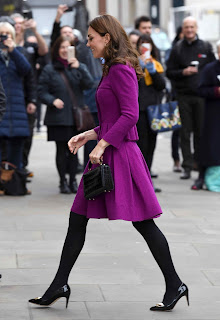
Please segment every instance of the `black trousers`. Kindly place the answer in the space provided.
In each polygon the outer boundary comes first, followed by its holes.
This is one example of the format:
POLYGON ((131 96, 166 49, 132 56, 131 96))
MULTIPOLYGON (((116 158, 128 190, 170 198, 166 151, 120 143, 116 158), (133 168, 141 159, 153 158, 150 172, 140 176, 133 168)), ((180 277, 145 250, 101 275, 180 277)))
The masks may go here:
POLYGON ((174 161, 179 161, 180 159, 179 155, 180 139, 180 129, 177 129, 172 132, 171 144, 172 152, 172 157, 174 161))
POLYGON ((56 164, 58 172, 60 179, 60 184, 63 184, 66 179, 66 172, 70 173, 69 174, 69 185, 73 185, 72 184, 75 179, 78 161, 76 155, 74 155, 69 151, 68 144, 67 146, 68 141, 56 141, 56 164))
POLYGON ((199 152, 201 135, 201 131, 203 122, 204 112, 204 100, 199 97, 191 95, 182 95, 178 94, 177 99, 179 103, 179 107, 182 124, 182 128, 180 130, 181 143, 181 147, 183 159, 182 167, 186 169, 193 169, 193 164, 195 161, 198 165, 199 159, 199 152), (193 139, 194 155, 191 149, 191 135, 193 132, 193 139))
POLYGON ((147 115, 145 111, 140 111, 139 115, 139 119, 137 124, 138 136, 139 134, 139 139, 137 143, 144 157, 146 162, 149 169, 150 171, 152 164, 154 151, 156 146, 156 143, 157 133, 153 132, 150 127, 147 115))
POLYGON ((28 164, 28 160, 30 152, 30 151, 32 144, 33 137, 33 133, 36 117, 36 113, 32 114, 28 114, 28 121, 30 133, 30 136, 25 139, 23 153, 23 167, 25 168, 28 164))

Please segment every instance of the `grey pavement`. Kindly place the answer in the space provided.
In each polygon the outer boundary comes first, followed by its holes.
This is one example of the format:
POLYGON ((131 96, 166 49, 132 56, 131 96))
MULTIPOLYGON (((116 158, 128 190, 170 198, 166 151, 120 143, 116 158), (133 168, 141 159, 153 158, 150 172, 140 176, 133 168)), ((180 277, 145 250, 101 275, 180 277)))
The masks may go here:
POLYGON ((53 278, 58 265, 61 251, 67 228, 69 212, 74 196, 59 194, 58 181, 54 157, 55 149, 54 142, 46 142, 46 133, 35 134, 30 161, 30 169, 34 171, 33 181, 29 186, 32 192, 32 196, 18 197, 4 196, 0 198, 0 272, 3 276, 0 282, 0 320, 71 320, 137 320, 220 320, 220 194, 206 191, 191 191, 190 187, 197 173, 193 173, 192 180, 181 181, 178 174, 172 172, 172 161, 170 155, 170 133, 160 134, 158 141, 153 168, 160 176, 154 183, 164 191, 157 195, 164 213, 156 222, 168 239, 176 269, 189 288, 190 307, 187 306, 185 297, 181 299, 172 312, 162 313, 150 312, 149 308, 156 303, 161 301, 165 290, 164 280, 147 246, 130 222, 99 220, 90 220, 85 246, 71 274, 69 281, 72 291, 68 309, 65 309, 65 302, 62 298, 49 308, 40 308, 28 304, 28 299, 42 295, 53 278))

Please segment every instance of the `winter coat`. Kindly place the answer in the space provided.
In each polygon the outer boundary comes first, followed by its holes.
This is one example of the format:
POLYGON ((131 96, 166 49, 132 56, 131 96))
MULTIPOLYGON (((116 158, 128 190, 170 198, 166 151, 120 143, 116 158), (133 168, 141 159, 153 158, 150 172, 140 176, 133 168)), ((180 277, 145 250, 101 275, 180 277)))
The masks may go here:
POLYGON ((150 74, 150 75, 152 79, 152 84, 150 85, 146 85, 145 80, 144 78, 141 78, 138 83, 139 85, 139 100, 138 98, 140 111, 145 111, 147 106, 154 105, 160 103, 163 94, 161 90, 165 89, 165 79, 163 73, 161 73, 155 72, 154 74, 150 74))
POLYGON ((201 80, 198 90, 201 96, 205 98, 205 108, 204 123, 202 132, 201 147, 201 164, 204 166, 220 166, 220 127, 219 123, 220 119, 220 95, 218 91, 220 87, 220 61, 218 60, 206 65, 201 75, 201 80))
POLYGON ((179 94, 198 95, 197 92, 200 76, 200 74, 205 65, 215 60, 215 57, 210 43, 197 39, 190 44, 186 39, 179 40, 172 50, 169 58, 167 62, 167 77, 171 80, 175 90, 179 94), (191 65, 192 61, 199 61, 198 73, 190 76, 183 76, 183 70, 184 69, 191 65))
POLYGON ((2 118, 4 113, 5 113, 6 105, 6 99, 4 91, 1 80, 0 81, 0 122, 2 118))
POLYGON ((38 94, 42 102, 47 105, 47 109, 45 119, 45 124, 49 126, 74 126, 73 113, 73 103, 70 96, 68 89, 60 73, 63 72, 66 76, 78 102, 78 105, 82 107, 84 104, 83 90, 91 88, 93 85, 93 81, 92 77, 87 68, 84 64, 80 63, 79 68, 64 68, 63 64, 58 61, 53 64, 48 64, 43 70, 39 79, 38 90, 38 94), (64 109, 57 109, 53 104, 54 100, 58 98, 64 102, 64 109))
POLYGON ((9 60, 6 61, 3 55, 0 53, 0 75, 5 92, 7 100, 6 109, 5 115, 3 117, 0 128, 0 137, 24 137, 29 136, 29 129, 27 116, 24 98, 23 79, 25 75, 27 75, 31 68, 30 64, 24 56, 19 50, 19 48, 15 48, 9 55, 9 60))

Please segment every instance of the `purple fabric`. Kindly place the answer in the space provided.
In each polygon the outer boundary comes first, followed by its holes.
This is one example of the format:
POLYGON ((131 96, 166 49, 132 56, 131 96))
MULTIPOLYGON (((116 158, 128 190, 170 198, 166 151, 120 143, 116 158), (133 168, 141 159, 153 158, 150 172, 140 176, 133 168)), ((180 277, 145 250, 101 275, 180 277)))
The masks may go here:
MULTIPOLYGON (((110 146, 106 148, 103 158, 104 163, 107 163, 111 168, 115 185, 115 189, 109 193, 102 194, 93 201, 85 200, 83 190, 83 180, 81 180, 71 211, 80 214, 85 215, 89 218, 107 218, 110 220, 120 219, 130 221, 140 221, 157 217, 162 213, 160 206, 157 200, 146 163, 136 141, 138 137, 136 126, 139 114, 138 97, 138 85, 135 70, 127 65, 118 64, 111 67, 108 75, 104 77, 97 90, 96 96, 100 126, 95 128, 99 140, 103 139, 110 143, 110 146)), ((88 164, 84 171, 88 172, 88 164)))
POLYGON ((67 68, 69 63, 67 62, 69 61, 60 57, 57 57, 57 60, 63 64, 65 68, 67 68))

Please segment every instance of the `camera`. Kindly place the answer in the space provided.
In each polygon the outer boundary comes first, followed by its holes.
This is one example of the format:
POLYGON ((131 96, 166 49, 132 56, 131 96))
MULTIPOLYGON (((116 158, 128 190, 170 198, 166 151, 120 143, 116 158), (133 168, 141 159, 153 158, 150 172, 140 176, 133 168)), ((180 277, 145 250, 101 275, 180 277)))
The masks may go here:
POLYGON ((64 11, 66 12, 70 12, 73 11, 73 6, 68 6, 68 9, 64 11))
POLYGON ((0 35, 0 42, 2 42, 6 40, 7 40, 8 36, 6 35, 0 35))
POLYGON ((3 41, 7 40, 8 36, 6 35, 0 35, 0 49, 3 49, 8 47, 3 43, 3 41))
POLYGON ((28 20, 33 18, 33 15, 31 10, 23 10, 22 12, 24 19, 27 19, 28 20))

